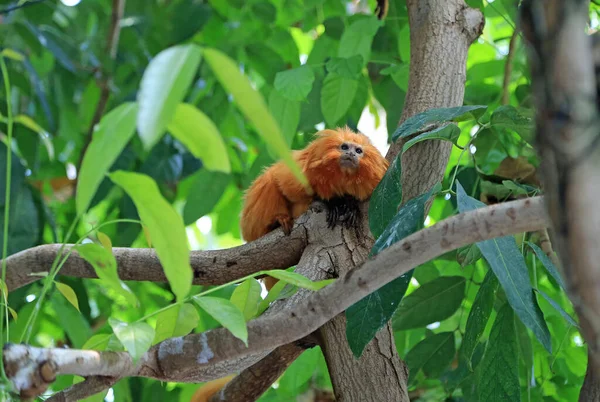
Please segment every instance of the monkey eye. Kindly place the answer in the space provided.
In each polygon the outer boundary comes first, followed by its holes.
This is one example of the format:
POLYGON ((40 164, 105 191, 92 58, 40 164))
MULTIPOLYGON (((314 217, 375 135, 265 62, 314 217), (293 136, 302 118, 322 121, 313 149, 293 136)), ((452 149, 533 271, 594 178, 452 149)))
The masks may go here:
POLYGON ((349 148, 349 146, 348 145, 344 143, 344 144, 341 145, 341 149, 344 150, 348 150, 349 148))
POLYGON ((357 154, 362 154, 363 150, 361 149, 363 148, 357 147, 355 151, 356 151, 357 154))

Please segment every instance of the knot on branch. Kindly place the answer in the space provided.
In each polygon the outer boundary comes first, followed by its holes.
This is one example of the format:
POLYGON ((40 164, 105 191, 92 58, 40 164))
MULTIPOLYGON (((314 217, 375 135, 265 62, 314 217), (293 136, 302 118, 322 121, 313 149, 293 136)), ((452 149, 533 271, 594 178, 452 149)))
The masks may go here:
POLYGON ((16 389, 20 394, 20 398, 32 398, 45 392, 50 384, 55 380, 58 373, 58 366, 54 360, 48 359, 42 349, 31 349, 26 346, 7 343, 3 351, 3 361, 7 377, 11 380, 16 389))

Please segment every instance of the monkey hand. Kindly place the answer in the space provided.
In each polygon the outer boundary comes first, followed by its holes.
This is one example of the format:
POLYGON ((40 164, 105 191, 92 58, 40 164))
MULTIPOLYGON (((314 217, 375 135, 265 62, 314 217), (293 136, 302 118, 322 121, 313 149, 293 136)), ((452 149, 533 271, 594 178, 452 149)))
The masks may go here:
POLYGON ((327 218, 328 227, 332 229, 340 222, 342 222, 344 227, 349 228, 354 227, 359 222, 361 218, 360 203, 355 197, 348 195, 340 197, 335 197, 328 200, 322 200, 327 206, 327 218))

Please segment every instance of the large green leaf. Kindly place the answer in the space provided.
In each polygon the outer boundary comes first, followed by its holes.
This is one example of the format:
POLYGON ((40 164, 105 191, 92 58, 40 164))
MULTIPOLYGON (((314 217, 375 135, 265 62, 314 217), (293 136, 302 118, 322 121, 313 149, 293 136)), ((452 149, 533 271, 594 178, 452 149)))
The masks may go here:
POLYGON ((254 317, 257 313, 259 303, 262 301, 261 296, 261 291, 262 289, 260 284, 255 278, 249 278, 236 287, 236 288, 232 294, 230 300, 237 308, 243 312, 244 318, 248 321, 254 317))
POLYGON ((490 115, 490 123, 493 128, 500 128, 513 130, 526 140, 532 139, 534 124, 533 119, 520 113, 514 106, 508 105, 501 105, 490 115))
POLYGON ((285 98, 292 101, 304 101, 310 92, 312 88, 315 77, 314 73, 311 67, 307 65, 304 65, 293 69, 280 72, 276 74, 274 84, 275 89, 285 98))
POLYGON ((492 311, 498 286, 498 282, 492 270, 489 270, 474 300, 466 325, 463 340, 461 347, 461 354, 466 360, 469 369, 473 369, 472 357, 480 338, 484 331, 492 311))
POLYGON ((224 327, 230 331, 234 336, 241 340, 247 345, 247 336, 248 338, 246 323, 243 312, 230 301, 222 298, 205 296, 194 296, 193 299, 198 305, 224 327))
POLYGON ((187 303, 180 305, 176 305, 159 313, 156 320, 155 333, 153 344, 157 343, 169 338, 174 337, 184 336, 190 333, 193 329, 197 327, 199 320, 199 316, 194 305, 187 303))
POLYGON ((501 401, 520 401, 518 346, 513 311, 507 302, 499 312, 492 328, 484 357, 480 364, 479 387, 479 400, 488 402, 501 401))
POLYGON ((103 285, 113 290, 126 298, 127 302, 131 305, 135 306, 139 303, 136 297, 125 283, 121 281, 118 275, 116 259, 110 251, 100 245, 93 243, 86 243, 75 247, 76 252, 89 263, 94 269, 99 279, 103 285))
POLYGON ((353 79, 358 79, 360 75, 362 68, 362 58, 359 54, 348 58, 340 57, 334 57, 328 60, 326 64, 327 71, 330 73, 334 73, 343 77, 353 79))
POLYGON ((470 265, 478 261, 482 256, 481 252, 476 244, 471 244, 457 249, 457 253, 456 255, 458 263, 463 267, 470 265))
POLYGON ((356 79, 346 78, 338 74, 330 73, 325 78, 321 92, 321 109, 324 117, 328 125, 332 127, 344 116, 350 107, 353 101, 358 88, 359 81, 356 79))
MULTIPOLYGON (((484 257, 493 270, 506 294, 508 300, 517 315, 526 326, 533 331, 537 338, 547 350, 551 351, 550 334, 548 328, 533 292, 525 260, 520 252, 513 236, 506 236, 477 243, 484 257)), ((457 181, 457 200, 459 211, 463 213, 484 206, 481 202, 468 196, 461 185, 457 181)))
POLYGON ((405 361, 409 369, 411 379, 415 378, 420 368, 429 378, 435 378, 439 376, 453 360, 455 353, 455 341, 454 332, 443 332, 429 336, 421 341, 410 350, 405 357, 405 361))
POLYGON ((162 265, 170 285, 178 300, 183 300, 190 291, 192 279, 192 271, 189 260, 189 246, 182 218, 162 196, 155 182, 149 176, 131 172, 117 171, 110 174, 111 180, 124 189, 133 201, 141 219, 149 232, 153 246, 162 265))
POLYGON ((379 28, 382 26, 383 22, 379 20, 374 16, 370 16, 356 20, 347 27, 341 37, 338 52, 338 56, 348 58, 352 56, 361 55, 363 66, 370 60, 371 47, 373 39, 379 28))
POLYGON ((546 293, 539 289, 536 289, 536 292, 542 296, 564 319, 571 325, 575 327, 579 327, 576 321, 554 300, 546 293))
POLYGON ((270 111, 276 120, 280 127, 288 145, 291 145, 295 136, 300 121, 301 105, 299 101, 287 99, 277 90, 272 90, 269 96, 269 107, 270 111))
POLYGON ((178 106, 183 99, 196 73, 201 57, 200 49, 196 45, 191 44, 171 47, 162 51, 151 60, 143 75, 138 94, 139 111, 137 121, 138 132, 146 149, 149 149, 159 141, 173 117, 178 106))
POLYGON ((50 299, 50 303, 53 309, 55 310, 57 323, 61 326, 68 337, 73 347, 80 348, 91 335, 92 331, 88 322, 84 316, 71 304, 64 298, 55 294, 50 299))
POLYGON ((212 121, 202 112, 192 105, 184 103, 182 103, 177 106, 173 117, 168 125, 168 129, 171 134, 185 145, 190 152, 196 157, 202 160, 203 167, 209 170, 229 173, 231 170, 227 149, 218 129, 212 121))
POLYGON ((126 323, 110 317, 108 321, 118 339, 132 357, 134 364, 149 349, 154 338, 154 329, 149 325, 143 322, 126 323))
POLYGON ((221 84, 227 91, 233 95, 234 100, 247 119, 251 121, 257 129, 263 139, 279 157, 281 157, 294 174, 303 184, 308 185, 308 183, 300 168, 293 158, 286 141, 282 134, 279 126, 274 118, 269 112, 262 95, 252 87, 247 77, 242 74, 238 66, 226 55, 215 49, 204 49, 203 53, 206 60, 221 84))
POLYGON ((401 155, 396 157, 387 170, 383 178, 373 192, 369 204, 369 224, 371 232, 375 238, 379 237, 397 213, 398 207, 401 203, 402 199, 401 168, 401 155))
POLYGON ((81 215, 86 211, 100 184, 108 171, 134 134, 138 107, 137 103, 125 103, 112 110, 101 119, 83 158, 77 182, 76 201, 77 214, 81 215))
MULTIPOLYGON (((353 354, 358 357, 362 354, 364 347, 372 340, 375 335, 391 318, 402 299, 408 287, 413 271, 413 269, 364 298, 347 309, 346 314, 347 321, 346 328, 346 337, 353 354)), ((429 199, 433 190, 410 200, 400 209, 383 233, 377 240, 371 252, 374 255, 423 227, 425 202, 429 199)))
POLYGON ((402 152, 405 152, 414 145, 420 142, 427 140, 441 140, 448 141, 455 145, 456 145, 461 133, 460 129, 454 124, 447 125, 441 126, 412 138, 404 144, 402 152))
POLYGON ((431 109, 413 116, 409 118, 400 125, 392 135, 393 140, 406 137, 416 133, 431 124, 436 124, 453 121, 461 121, 474 118, 482 114, 488 106, 476 105, 464 106, 448 108, 431 109))
POLYGON ((185 226, 193 223, 201 217, 211 212, 222 196, 232 179, 231 175, 220 172, 214 172, 204 169, 202 169, 195 173, 193 178, 189 178, 192 180, 183 213, 185 226))
POLYGON ((396 311, 393 318, 393 326, 395 330, 403 330, 423 327, 432 323, 445 320, 454 314, 460 306, 464 297, 466 279, 461 276, 443 276, 424 284, 402 300, 402 302, 396 311))

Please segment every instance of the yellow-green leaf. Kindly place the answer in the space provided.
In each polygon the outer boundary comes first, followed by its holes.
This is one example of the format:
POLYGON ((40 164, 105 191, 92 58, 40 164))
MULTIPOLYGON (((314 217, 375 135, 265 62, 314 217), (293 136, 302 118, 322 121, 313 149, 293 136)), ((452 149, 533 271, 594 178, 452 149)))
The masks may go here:
POLYGON ((216 297, 200 296, 194 296, 193 299, 203 310, 211 316, 225 328, 229 330, 234 336, 241 340, 247 345, 247 337, 248 337, 246 324, 243 313, 231 302, 226 299, 216 297))
POLYGON ((49 133, 44 129, 30 117, 26 115, 20 115, 15 116, 14 121, 24 126, 37 133, 45 147, 47 151, 50 161, 53 161, 55 155, 54 150, 54 146, 51 140, 49 133))
POLYGON ((215 49, 203 49, 204 56, 222 86, 233 95, 235 102, 248 120, 252 122, 265 142, 290 168, 294 174, 304 185, 308 187, 308 182, 298 165, 293 158, 286 141, 282 134, 279 126, 270 112, 262 95, 252 87, 247 77, 241 73, 239 67, 226 55, 215 49))
POLYGON ((130 354, 134 362, 135 363, 150 347, 154 338, 154 329, 146 323, 142 322, 125 323, 110 317, 108 321, 115 334, 121 343, 130 354))
POLYGON ((108 171, 134 134, 136 117, 138 106, 134 103, 127 103, 117 107, 102 118, 84 155, 78 178, 76 197, 76 208, 79 215, 83 214, 87 209, 100 184, 108 171))
POLYGON ((98 231, 97 233, 97 237, 100 242, 104 248, 111 252, 112 249, 112 243, 110 239, 107 235, 102 232, 98 231))
POLYGON ((170 203, 163 198, 156 183, 148 176, 137 173, 121 171, 117 171, 110 174, 111 180, 124 189, 134 202, 140 217, 149 232, 158 257, 163 267, 168 281, 178 301, 183 300, 190 291, 192 280, 192 269, 189 262, 190 252, 186 233, 182 218, 175 210, 170 203))
POLYGON ((163 311, 157 315, 156 328, 153 344, 155 344, 169 338, 187 335, 198 325, 199 317, 197 310, 192 304, 186 303, 185 304, 172 307, 163 311))
POLYGON ((297 286, 303 288, 316 291, 330 283, 329 281, 322 283, 312 281, 304 276, 297 273, 283 270, 270 270, 264 272, 272 277, 297 286))
POLYGON ((229 173, 231 168, 225 144, 218 129, 209 117, 192 105, 184 103, 180 103, 177 107, 174 115, 168 126, 169 132, 186 146, 189 151, 196 157, 202 160, 203 165, 207 170, 229 173))
POLYGON ((55 282, 57 289, 67 300, 70 303, 79 311, 79 306, 77 297, 73 289, 69 286, 65 284, 59 282, 55 282))
POLYGON ((244 313, 244 318, 248 321, 256 315, 258 309, 258 305, 261 300, 261 291, 262 289, 260 284, 255 278, 249 278, 236 287, 230 298, 231 302, 244 313))

